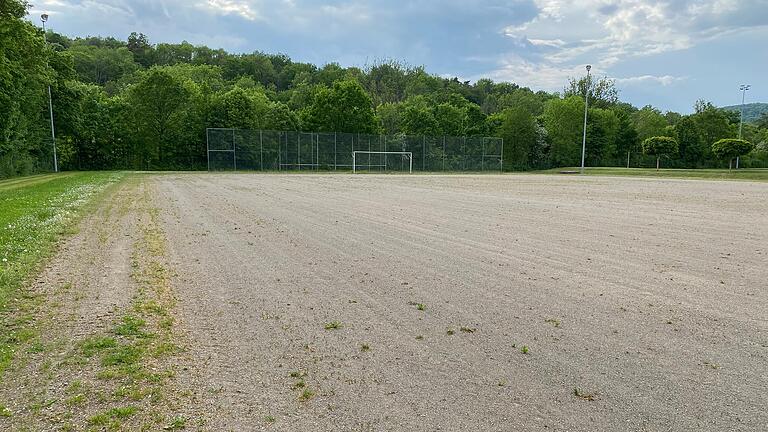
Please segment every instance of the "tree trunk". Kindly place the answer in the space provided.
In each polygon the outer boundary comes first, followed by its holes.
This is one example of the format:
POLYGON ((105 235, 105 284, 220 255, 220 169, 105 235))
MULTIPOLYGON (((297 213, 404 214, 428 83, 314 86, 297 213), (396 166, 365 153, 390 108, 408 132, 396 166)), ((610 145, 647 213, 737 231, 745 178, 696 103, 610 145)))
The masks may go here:
POLYGON ((631 152, 629 151, 628 150, 627 161, 627 168, 630 168, 630 156, 631 152))
POLYGON ((656 170, 659 171, 660 163, 660 157, 657 156, 656 170))
POLYGON ((729 162, 729 171, 733 170, 732 169, 733 159, 730 159, 729 162))

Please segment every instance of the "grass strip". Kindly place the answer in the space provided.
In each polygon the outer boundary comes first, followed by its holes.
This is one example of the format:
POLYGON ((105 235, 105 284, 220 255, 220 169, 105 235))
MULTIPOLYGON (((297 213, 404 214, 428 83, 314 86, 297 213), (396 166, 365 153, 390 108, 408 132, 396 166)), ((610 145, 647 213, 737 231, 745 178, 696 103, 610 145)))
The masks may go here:
POLYGON ((17 345, 33 336, 23 320, 11 319, 11 312, 28 309, 35 298, 20 290, 23 285, 55 251, 59 240, 64 236, 71 233, 91 202, 110 185, 121 179, 124 174, 103 172, 97 173, 84 172, 32 177, 28 180, 16 179, 0 183, 0 377, 8 365, 17 345))

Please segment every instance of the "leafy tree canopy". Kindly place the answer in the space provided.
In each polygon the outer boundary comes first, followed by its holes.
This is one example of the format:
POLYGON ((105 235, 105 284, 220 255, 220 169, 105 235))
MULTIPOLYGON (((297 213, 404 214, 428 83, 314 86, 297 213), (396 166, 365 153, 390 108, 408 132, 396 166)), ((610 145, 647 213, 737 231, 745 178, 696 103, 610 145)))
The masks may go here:
POLYGON ((678 152, 678 143, 674 138, 666 136, 657 136, 645 139, 642 144, 643 152, 648 155, 657 156, 667 156, 675 154, 678 152))
POLYGON ((747 141, 739 139, 720 139, 712 145, 712 151, 714 155, 720 159, 731 159, 748 154, 750 152, 754 149, 754 145, 747 141))

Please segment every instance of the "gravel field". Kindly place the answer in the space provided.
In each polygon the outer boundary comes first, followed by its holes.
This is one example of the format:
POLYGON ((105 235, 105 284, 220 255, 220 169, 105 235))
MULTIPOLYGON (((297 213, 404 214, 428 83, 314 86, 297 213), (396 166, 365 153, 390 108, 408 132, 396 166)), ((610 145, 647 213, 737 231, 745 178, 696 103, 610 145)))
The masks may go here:
POLYGON ((195 411, 205 416, 207 430, 416 431, 637 431, 768 430, 768 183, 529 175, 512 176, 167 174, 153 177, 159 194, 182 327, 190 340, 188 385, 198 391, 195 411))

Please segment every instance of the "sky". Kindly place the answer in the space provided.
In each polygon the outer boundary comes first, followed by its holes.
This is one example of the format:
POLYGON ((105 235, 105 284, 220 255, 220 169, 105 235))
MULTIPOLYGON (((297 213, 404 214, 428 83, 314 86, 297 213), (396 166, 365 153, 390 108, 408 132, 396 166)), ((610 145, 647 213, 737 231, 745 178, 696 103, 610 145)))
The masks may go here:
POLYGON ((746 102, 768 102, 768 0, 685 0, 663 1, 641 0, 419 0, 408 1, 388 0, 331 1, 297 0, 31 0, 30 19, 36 20, 43 11, 51 15, 48 24, 55 31, 71 36, 111 36, 125 40, 132 31, 145 33, 153 43, 186 41, 235 52, 287 53, 294 61, 362 67, 390 58, 415 66, 425 66, 429 73, 474 81, 481 78, 513 82, 536 90, 561 91, 570 77, 584 76, 586 65, 591 63, 593 75, 615 79, 622 99, 639 107, 650 104, 664 110, 690 113, 696 100, 702 98, 721 106, 741 103, 740 84, 752 84, 746 102))

